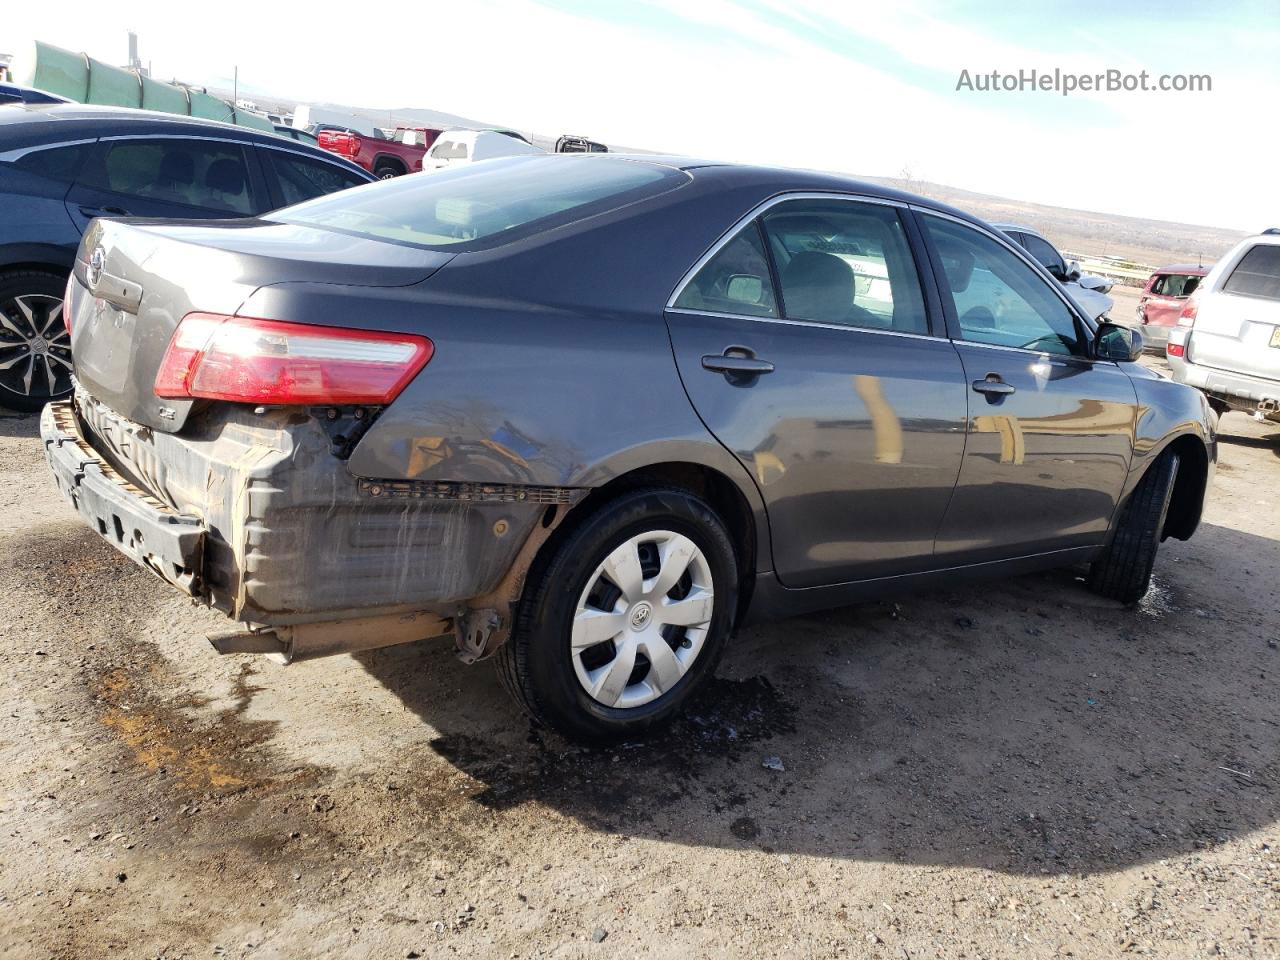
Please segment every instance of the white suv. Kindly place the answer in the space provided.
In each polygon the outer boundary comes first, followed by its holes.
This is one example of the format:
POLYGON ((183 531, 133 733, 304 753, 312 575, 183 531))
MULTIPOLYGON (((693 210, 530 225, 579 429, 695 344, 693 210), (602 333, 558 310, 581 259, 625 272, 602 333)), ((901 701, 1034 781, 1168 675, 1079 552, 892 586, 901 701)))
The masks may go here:
POLYGON ((1165 352, 1175 380, 1203 389, 1216 411, 1242 410, 1280 423, 1280 229, 1274 228, 1240 243, 1216 264, 1184 307, 1176 328, 1172 329, 1165 352))

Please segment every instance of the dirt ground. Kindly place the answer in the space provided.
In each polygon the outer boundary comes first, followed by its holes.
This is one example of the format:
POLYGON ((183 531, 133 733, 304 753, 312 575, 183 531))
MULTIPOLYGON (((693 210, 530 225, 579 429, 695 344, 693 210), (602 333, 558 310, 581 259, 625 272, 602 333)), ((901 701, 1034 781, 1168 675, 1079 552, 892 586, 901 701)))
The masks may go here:
POLYGON ((599 753, 577 749, 531 726, 499 690, 488 666, 464 667, 442 642, 280 668, 251 657, 217 657, 199 635, 221 623, 118 555, 74 519, 46 476, 34 417, 0 417, 0 672, 0 958, 596 957, 946 957, 1280 957, 1280 602, 1280 429, 1234 413, 1225 420, 1220 466, 1200 534, 1162 548, 1153 592, 1134 610, 1092 597, 1070 571, 966 587, 747 629, 736 639, 713 688, 689 717, 657 740, 599 753))

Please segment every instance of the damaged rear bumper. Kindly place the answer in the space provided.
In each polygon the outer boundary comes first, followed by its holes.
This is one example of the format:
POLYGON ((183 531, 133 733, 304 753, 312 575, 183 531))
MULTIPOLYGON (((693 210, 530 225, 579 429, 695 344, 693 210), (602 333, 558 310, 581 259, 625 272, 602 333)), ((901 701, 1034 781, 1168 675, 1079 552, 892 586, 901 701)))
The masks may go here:
POLYGON ((540 541, 586 490, 537 487, 491 487, 464 482, 423 484, 392 478, 361 478, 350 473, 317 417, 302 409, 253 410, 223 407, 192 418, 180 435, 156 432, 128 420, 79 389, 73 401, 48 405, 41 420, 49 463, 61 490, 85 521, 125 554, 191 596, 249 628, 220 637, 218 648, 280 652, 289 660, 401 642, 461 624, 459 649, 472 659, 493 651, 472 638, 481 608, 495 612, 501 629, 531 556, 528 546, 540 541))
POLYGON ((201 596, 202 589, 200 574, 206 530, 199 518, 178 513, 124 478, 85 441, 70 402, 49 403, 42 412, 40 427, 47 459, 59 490, 86 523, 120 551, 190 596, 201 596))

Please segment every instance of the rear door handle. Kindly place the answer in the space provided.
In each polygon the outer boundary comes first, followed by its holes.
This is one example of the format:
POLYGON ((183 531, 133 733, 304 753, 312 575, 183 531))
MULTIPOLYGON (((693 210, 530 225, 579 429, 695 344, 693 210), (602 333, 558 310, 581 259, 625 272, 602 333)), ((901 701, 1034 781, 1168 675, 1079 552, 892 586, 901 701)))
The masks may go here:
POLYGON ((706 370, 728 374, 751 375, 757 375, 772 372, 775 368, 774 363, 752 357, 733 355, 707 355, 702 358, 702 365, 706 370))
POLYGON ((130 216, 129 211, 117 206, 96 207, 80 206, 80 212, 85 216, 91 218, 105 216, 130 216))
POLYGON ((998 374, 990 373, 984 379, 972 381, 972 390, 984 394, 991 403, 997 402, 1003 397, 1015 393, 1017 389, 1012 385, 1004 382, 998 374))
POLYGON ((750 348, 734 345, 728 347, 719 355, 704 355, 701 360, 702 367, 708 371, 722 373, 727 381, 733 385, 744 386, 752 384, 759 375, 772 372, 775 368, 773 363, 757 358, 750 348))

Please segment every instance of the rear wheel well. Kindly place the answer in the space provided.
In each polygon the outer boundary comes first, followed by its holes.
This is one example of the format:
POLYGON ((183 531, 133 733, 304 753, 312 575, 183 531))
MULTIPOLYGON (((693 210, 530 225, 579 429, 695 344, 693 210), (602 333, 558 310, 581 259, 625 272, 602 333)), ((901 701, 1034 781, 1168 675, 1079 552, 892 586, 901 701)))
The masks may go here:
POLYGON ((534 560, 534 566, 554 553, 555 547, 574 525, 594 513, 599 507, 623 494, 639 488, 652 487, 676 488, 685 490, 700 498, 716 511, 723 520, 731 537, 739 570, 739 601, 735 622, 740 622, 749 602, 753 586, 757 547, 754 515, 748 502, 732 480, 714 469, 690 462, 669 462, 645 466, 621 475, 592 490, 568 515, 534 560))
POLYGON ((1208 473, 1208 455, 1204 444, 1197 436, 1185 435, 1174 439, 1165 449, 1176 454, 1179 459, 1179 467, 1165 522, 1162 539, 1170 537, 1186 540, 1192 536, 1200 520, 1208 473))
POLYGON ((372 165, 375 172, 380 169, 388 168, 392 168, 399 171, 399 175, 407 174, 407 167, 403 160, 393 155, 384 155, 376 156, 372 165))
POLYGON ((24 262, 20 263, 11 263, 0 266, 0 279, 16 273, 33 272, 52 274, 64 279, 68 277, 71 271, 65 266, 43 262, 24 262))

